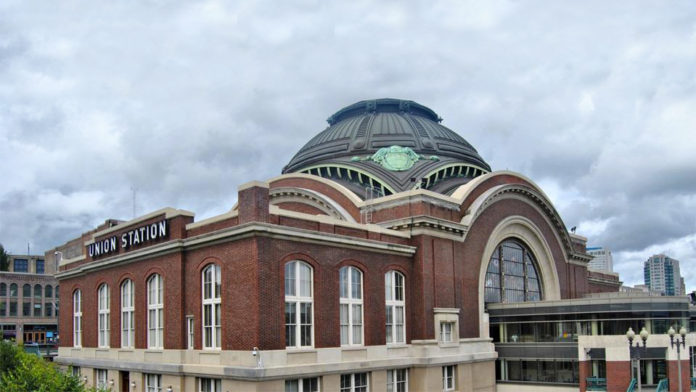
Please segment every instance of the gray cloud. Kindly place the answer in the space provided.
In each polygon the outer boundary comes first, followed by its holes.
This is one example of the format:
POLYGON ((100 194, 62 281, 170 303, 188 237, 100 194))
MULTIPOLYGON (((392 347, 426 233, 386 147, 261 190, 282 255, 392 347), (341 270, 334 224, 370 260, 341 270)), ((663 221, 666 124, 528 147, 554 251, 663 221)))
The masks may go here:
MULTIPOLYGON (((28 240, 35 249, 48 249, 109 218, 128 218, 132 216, 131 188, 136 188, 138 214, 170 205, 195 211, 198 219, 227 211, 236 201, 236 186, 249 180, 273 178, 304 143, 326 126, 325 119, 337 109, 359 100, 387 96, 416 100, 436 110, 449 126, 471 142, 495 169, 517 170, 543 185, 569 226, 576 225, 593 243, 614 249, 620 273, 628 283, 640 283, 640 263, 653 252, 669 250, 687 266, 696 256, 694 245, 696 167, 694 134, 696 95, 696 6, 691 2, 593 2, 572 5, 544 2, 353 2, 341 5, 309 0, 291 4, 266 1, 233 3, 212 0, 197 2, 123 2, 99 5, 83 1, 33 6, 17 0, 0 3, 0 168, 6 185, 0 192, 0 241, 13 252, 24 252, 28 240)), ((696 285, 696 276, 686 274, 688 286, 696 285)))

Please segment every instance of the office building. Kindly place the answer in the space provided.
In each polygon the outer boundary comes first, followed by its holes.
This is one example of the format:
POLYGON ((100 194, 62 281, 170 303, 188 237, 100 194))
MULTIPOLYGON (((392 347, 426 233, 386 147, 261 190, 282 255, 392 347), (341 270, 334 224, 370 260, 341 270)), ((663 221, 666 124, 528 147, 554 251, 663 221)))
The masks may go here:
POLYGON ((662 254, 658 254, 650 257, 644 263, 644 277, 645 285, 654 291, 658 291, 668 296, 681 295, 685 292, 681 282, 683 282, 680 271, 679 261, 662 254))
POLYGON ((599 271, 609 272, 613 272, 613 260, 612 256, 611 251, 602 247, 587 247, 587 253, 593 257, 588 266, 588 269, 599 271))

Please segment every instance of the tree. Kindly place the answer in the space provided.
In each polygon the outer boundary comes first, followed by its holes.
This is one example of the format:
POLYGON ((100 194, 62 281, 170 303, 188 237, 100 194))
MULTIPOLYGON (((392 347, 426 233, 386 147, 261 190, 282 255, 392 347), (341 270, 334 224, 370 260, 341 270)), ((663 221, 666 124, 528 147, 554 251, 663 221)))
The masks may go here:
POLYGON ((8 341, 2 341, 0 345, 0 391, 7 392, 86 392, 82 382, 75 376, 61 372, 53 363, 45 361, 39 356, 24 352, 22 348, 8 341))
POLYGON ((9 267, 9 255, 5 250, 1 243, 0 246, 0 271, 8 271, 9 267))

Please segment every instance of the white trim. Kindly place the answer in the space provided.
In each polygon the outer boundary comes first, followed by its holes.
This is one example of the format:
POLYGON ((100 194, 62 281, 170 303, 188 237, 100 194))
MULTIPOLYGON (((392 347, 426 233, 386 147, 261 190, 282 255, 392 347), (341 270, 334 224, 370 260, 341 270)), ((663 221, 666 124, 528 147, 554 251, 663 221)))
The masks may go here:
POLYGON ((121 287, 121 348, 134 348, 134 333, 135 321, 134 317, 135 313, 134 301, 134 284, 131 279, 127 279, 122 282, 121 287))
POLYGON ((106 284, 101 284, 98 289, 98 347, 101 348, 110 348, 110 299, 109 286, 106 284))
POLYGON ((289 305, 294 308, 294 320, 290 325, 295 328, 294 336, 295 342, 291 346, 286 340, 286 348, 310 348, 314 346, 314 320, 313 285, 314 271, 311 265, 301 260, 294 260, 286 263, 284 267, 284 282, 287 284, 290 279, 293 286, 290 295, 287 285, 285 288, 285 310, 289 305), (302 326, 308 323, 301 324, 302 305, 308 305, 311 313, 310 328, 310 344, 302 345, 302 326), (309 295, 302 295, 301 292, 302 287, 301 276, 302 267, 307 267, 309 270, 309 295), (293 270, 294 276, 290 278, 286 277, 289 267, 293 270))
POLYGON ((82 311, 81 290, 78 289, 73 292, 73 347, 80 348, 82 341, 82 327, 81 323, 82 319, 82 311))
POLYGON ((398 344, 406 344, 406 302, 405 300, 406 290, 405 286, 406 282, 405 276, 401 273, 394 270, 389 270, 385 275, 385 304, 387 309, 391 309, 392 319, 392 323, 388 325, 388 320, 385 313, 386 342, 387 345, 398 344), (397 288, 396 281, 398 275, 402 282, 400 293, 397 288), (397 321, 397 314, 401 314, 402 321, 399 325, 397 321), (399 326, 401 326, 401 339, 398 338, 399 326), (399 293, 401 298, 397 299, 399 293))

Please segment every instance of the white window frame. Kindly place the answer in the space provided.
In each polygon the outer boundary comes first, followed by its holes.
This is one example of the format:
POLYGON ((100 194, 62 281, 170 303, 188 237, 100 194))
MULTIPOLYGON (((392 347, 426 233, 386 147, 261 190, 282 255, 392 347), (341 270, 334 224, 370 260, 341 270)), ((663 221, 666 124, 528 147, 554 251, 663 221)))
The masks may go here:
POLYGON ((314 315, 313 292, 313 279, 314 271, 311 265, 301 260, 294 260, 285 264, 285 309, 287 314, 288 307, 294 310, 294 318, 289 324, 286 316, 286 348, 309 348, 313 347, 314 341, 314 315), (309 268, 309 295, 301 295, 302 281, 300 274, 303 266, 309 268), (310 328, 309 344, 302 344, 302 328, 310 328), (302 306, 309 306, 309 322, 302 323, 302 306), (288 327, 294 327, 294 344, 289 344, 287 337, 288 335, 288 327), (294 275, 288 276, 290 271, 294 275))
POLYGON ((82 339, 82 330, 81 326, 82 316, 82 311, 81 290, 77 289, 73 294, 73 347, 81 348, 82 339))
POLYGON ((221 383, 221 379, 205 378, 198 378, 198 386, 199 392, 222 392, 221 383))
POLYGON ((455 323, 450 321, 442 321, 440 324, 440 341, 444 343, 449 343, 453 342, 455 323))
POLYGON ((452 391, 456 389, 456 365, 448 365, 442 367, 442 379, 443 391, 452 391))
POLYGON ((353 266, 344 266, 339 271, 339 305, 341 336, 341 346, 362 346, 364 343, 364 326, 363 285, 363 275, 361 270, 353 266), (353 290, 353 286, 357 284, 359 287, 356 296, 353 290), (357 283, 356 281, 353 271, 357 271, 357 283), (344 335, 344 328, 348 331, 344 335), (347 307, 347 312, 342 311, 347 307))
POLYGON ((194 349, 194 341, 195 337, 194 333, 195 331, 194 316, 190 315, 186 317, 187 323, 187 345, 188 349, 194 349))
POLYGON ((95 369, 95 386, 99 389, 107 389, 108 387, 108 370, 106 369, 95 369))
POLYGON ((121 285, 121 348, 134 348, 134 285, 132 279, 126 279, 121 285))
POLYGON ((202 290, 202 315, 201 319, 202 323, 202 345, 203 349, 210 349, 217 350, 221 349, 221 267, 215 264, 211 264, 204 268, 201 274, 202 290), (206 318, 207 310, 209 313, 210 317, 206 318))
POLYGON ((109 287, 106 283, 99 286, 98 293, 98 347, 103 348, 109 348, 110 342, 110 325, 110 304, 109 287))
POLYGON ((408 392, 408 369, 403 368, 401 369, 392 369, 387 371, 387 392, 408 392), (404 388, 400 389, 399 386, 404 385, 404 388))
POLYGON ((145 374, 145 392, 162 392, 162 376, 158 374, 145 374))
POLYGON ((297 383, 297 392, 321 392, 321 387, 319 377, 315 377, 311 378, 307 378, 297 379, 285 380, 285 392, 288 392, 288 383, 293 383, 293 382, 297 383), (314 390, 309 389, 305 390, 304 385, 304 381, 310 381, 315 379, 316 383, 316 389, 314 390))
POLYGON ((405 284, 406 280, 403 274, 392 269, 385 274, 385 301, 386 305, 385 314, 386 344, 406 344, 406 320, 405 297, 406 291, 405 284), (401 287, 396 286, 397 280, 401 280, 401 287), (397 322, 399 313, 401 317, 401 323, 397 322), (388 316, 390 312, 392 316, 391 323, 388 316))
POLYGON ((148 312, 147 319, 148 327, 147 340, 148 342, 147 347, 150 349, 163 349, 163 280, 160 274, 154 274, 147 280, 147 303, 148 312))
POLYGON ((350 374, 342 374, 339 380, 339 392, 369 392, 369 388, 370 382, 369 377, 369 373, 354 373, 350 374), (362 375, 365 374, 365 384, 361 385, 359 389, 355 389, 357 388, 355 380, 357 375, 362 375), (350 381, 350 385, 344 388, 342 382, 344 377, 348 377, 350 381))

